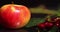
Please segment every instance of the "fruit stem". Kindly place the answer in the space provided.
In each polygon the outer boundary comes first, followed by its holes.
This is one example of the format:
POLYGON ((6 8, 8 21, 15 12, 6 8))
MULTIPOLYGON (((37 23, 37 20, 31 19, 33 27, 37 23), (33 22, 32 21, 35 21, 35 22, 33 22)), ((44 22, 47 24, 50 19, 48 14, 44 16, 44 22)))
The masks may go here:
POLYGON ((12 3, 11 1, 13 7, 14 3, 12 0, 12 3))
POLYGON ((12 3, 13 4, 14 4, 13 0, 12 3))

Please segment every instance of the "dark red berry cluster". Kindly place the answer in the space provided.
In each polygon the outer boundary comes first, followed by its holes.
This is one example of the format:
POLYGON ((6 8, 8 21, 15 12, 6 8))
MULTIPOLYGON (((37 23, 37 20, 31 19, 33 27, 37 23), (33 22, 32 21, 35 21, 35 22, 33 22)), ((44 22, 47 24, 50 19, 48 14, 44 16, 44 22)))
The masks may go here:
POLYGON ((52 28, 53 26, 60 27, 60 17, 54 17, 52 18, 47 18, 46 17, 45 22, 37 24, 39 25, 37 26, 41 29, 48 28, 52 28))

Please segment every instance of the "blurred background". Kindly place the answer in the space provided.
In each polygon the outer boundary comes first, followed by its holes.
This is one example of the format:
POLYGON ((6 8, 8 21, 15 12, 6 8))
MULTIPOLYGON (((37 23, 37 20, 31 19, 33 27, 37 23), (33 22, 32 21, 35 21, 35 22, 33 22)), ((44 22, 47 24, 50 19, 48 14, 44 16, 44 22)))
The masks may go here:
POLYGON ((28 25, 25 26, 28 27, 34 26, 38 23, 44 22, 44 18, 49 15, 56 16, 60 16, 60 1, 58 0, 4 0, 0 0, 0 7, 1 7, 6 4, 11 4, 12 2, 13 1, 14 3, 15 4, 24 5, 28 7, 30 9, 31 13, 31 19, 28 25))
POLYGON ((6 4, 11 4, 12 2, 13 1, 15 4, 24 5, 32 9, 34 9, 30 12, 35 13, 40 13, 38 12, 34 12, 37 10, 43 9, 50 10, 54 10, 52 11, 57 10, 60 8, 60 1, 59 0, 0 0, 0 7, 6 4), (37 9, 34 11, 33 11, 35 8, 39 8, 37 9))
POLYGON ((12 1, 16 4, 23 5, 27 6, 30 10, 32 14, 32 17, 38 17, 46 15, 45 16, 48 14, 53 14, 53 15, 57 14, 60 9, 60 1, 58 0, 0 0, 0 7, 6 4, 11 4, 12 2, 12 1), (56 11, 57 11, 57 12, 56 13, 56 11))

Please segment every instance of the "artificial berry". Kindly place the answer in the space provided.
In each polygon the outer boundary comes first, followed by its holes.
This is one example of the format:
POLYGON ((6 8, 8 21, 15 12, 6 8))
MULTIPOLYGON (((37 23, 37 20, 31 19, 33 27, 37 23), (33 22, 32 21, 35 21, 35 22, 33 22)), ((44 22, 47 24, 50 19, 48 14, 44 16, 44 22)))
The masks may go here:
POLYGON ((53 26, 53 23, 49 22, 45 22, 45 26, 49 28, 53 26))
POLYGON ((56 17, 52 17, 54 18, 51 18, 51 22, 56 22, 55 19, 56 21, 56 17))
POLYGON ((60 18, 56 18, 55 20, 56 22, 60 21, 60 18))
POLYGON ((58 20, 55 25, 58 27, 60 27, 60 22, 58 20))
POLYGON ((38 27, 41 29, 44 29, 45 27, 44 23, 40 23, 39 25, 38 23, 38 27))

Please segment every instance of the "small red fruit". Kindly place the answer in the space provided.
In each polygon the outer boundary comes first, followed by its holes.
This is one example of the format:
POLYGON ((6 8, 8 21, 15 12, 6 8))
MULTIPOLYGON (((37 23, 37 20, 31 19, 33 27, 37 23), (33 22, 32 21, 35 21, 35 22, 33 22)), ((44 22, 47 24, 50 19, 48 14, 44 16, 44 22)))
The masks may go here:
POLYGON ((57 17, 55 20, 56 22, 60 21, 60 18, 57 17))
POLYGON ((53 26, 53 23, 49 22, 45 22, 45 26, 50 28, 51 27, 53 26))
POLYGON ((55 25, 58 27, 60 27, 60 17, 57 17, 55 21, 56 21, 55 25))
POLYGON ((53 17, 52 19, 51 17, 51 22, 55 23, 57 21, 55 21, 57 17, 53 17))
POLYGON ((60 27, 60 24, 58 20, 55 25, 58 27, 60 27))
POLYGON ((1 11, 0 12, 1 12, 2 22, 3 26, 7 28, 19 28, 23 27, 29 22, 31 15, 29 10, 26 6, 13 4, 7 4, 9 5, 5 5, 1 7, 1 11))
POLYGON ((56 25, 58 27, 60 27, 60 26, 57 22, 56 25))
POLYGON ((39 25, 38 23, 38 27, 41 29, 44 29, 45 27, 44 23, 40 23, 39 25))

